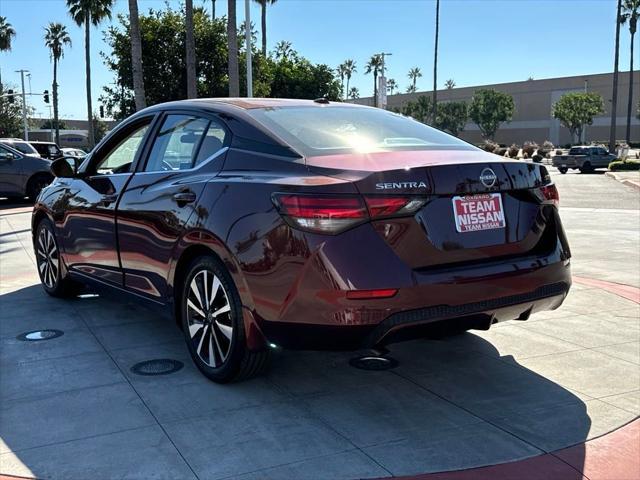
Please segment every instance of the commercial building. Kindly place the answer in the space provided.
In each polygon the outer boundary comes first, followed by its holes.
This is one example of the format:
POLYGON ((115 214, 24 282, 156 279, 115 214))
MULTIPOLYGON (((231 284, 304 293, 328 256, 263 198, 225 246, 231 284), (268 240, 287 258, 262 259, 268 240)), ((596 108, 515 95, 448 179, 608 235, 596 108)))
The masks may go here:
MULTIPOLYGON (((599 93, 604 98, 605 112, 594 119, 593 125, 586 128, 586 142, 608 142, 610 129, 610 116, 613 80, 613 73, 605 73, 546 79, 438 90, 438 101, 470 101, 475 90, 482 88, 495 89, 513 96, 515 104, 515 113, 511 122, 503 124, 497 133, 495 140, 500 144, 522 143, 530 140, 539 143, 549 140, 556 145, 563 145, 573 142, 568 129, 562 126, 560 122, 552 117, 552 105, 565 93, 586 91, 599 93)), ((624 140, 626 133, 628 92, 631 76, 628 71, 619 73, 616 139, 624 140)), ((634 85, 633 100, 633 111, 631 123, 631 142, 640 142, 640 121, 637 117, 638 105, 640 98, 640 71, 636 70, 633 74, 634 85)), ((400 108, 410 101, 415 101, 420 95, 432 95, 431 90, 407 94, 387 95, 387 109, 400 108)), ((469 121, 460 137, 473 143, 480 143, 482 139, 478 126, 469 121)), ((354 103, 373 105, 372 97, 356 99, 354 103)))

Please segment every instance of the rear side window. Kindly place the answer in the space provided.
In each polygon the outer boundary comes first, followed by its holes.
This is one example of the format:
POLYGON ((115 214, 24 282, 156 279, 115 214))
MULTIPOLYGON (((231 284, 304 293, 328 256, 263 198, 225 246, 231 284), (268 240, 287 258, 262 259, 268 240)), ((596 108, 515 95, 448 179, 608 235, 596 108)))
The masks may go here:
POLYGON ((217 122, 207 119, 189 115, 173 114, 166 116, 154 141, 153 147, 145 168, 145 172, 176 171, 190 169, 211 158, 223 148, 227 132, 217 122))
POLYGON ((29 155, 38 154, 38 152, 33 146, 26 142, 13 142, 12 147, 22 153, 25 154, 29 155))
POLYGON ((583 148, 581 148, 573 147, 575 148, 571 148, 569 152, 569 155, 581 155, 585 153, 583 148))
POLYGON ((442 149, 440 148, 473 149, 471 145, 450 135, 407 117, 381 109, 333 106, 329 107, 308 106, 252 109, 247 112, 305 156, 329 155, 343 153, 366 153, 383 151, 442 149))

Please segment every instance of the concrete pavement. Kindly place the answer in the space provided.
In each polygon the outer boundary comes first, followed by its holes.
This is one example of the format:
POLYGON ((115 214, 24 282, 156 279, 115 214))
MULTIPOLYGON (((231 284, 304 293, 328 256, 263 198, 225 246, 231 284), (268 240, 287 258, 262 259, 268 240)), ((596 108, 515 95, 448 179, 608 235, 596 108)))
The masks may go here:
MULTIPOLYGON (((421 340, 391 346, 391 355, 399 361, 397 369, 370 373, 349 367, 349 353, 284 352, 277 356, 268 375, 245 383, 222 386, 207 381, 191 363, 179 330, 144 308, 99 297, 67 301, 48 298, 39 285, 30 241, 29 213, 4 204, 0 218, 0 473, 30 477, 71 479, 98 478, 331 478, 371 478, 458 470, 524 459, 572 446, 572 463, 584 462, 584 441, 604 434, 636 418, 640 412, 640 308, 635 301, 592 284, 576 282, 564 306, 556 311, 536 315, 526 322, 505 322, 486 332, 476 332, 441 341, 421 340), (170 376, 139 377, 130 370, 136 362, 157 357, 181 360, 185 367, 170 376), (15 338, 21 333, 41 328, 61 329, 65 335, 49 341, 24 342, 15 338)), ((640 286, 640 197, 637 191, 603 175, 561 175, 551 171, 560 189, 562 215, 573 251, 573 272, 579 277, 640 286)))

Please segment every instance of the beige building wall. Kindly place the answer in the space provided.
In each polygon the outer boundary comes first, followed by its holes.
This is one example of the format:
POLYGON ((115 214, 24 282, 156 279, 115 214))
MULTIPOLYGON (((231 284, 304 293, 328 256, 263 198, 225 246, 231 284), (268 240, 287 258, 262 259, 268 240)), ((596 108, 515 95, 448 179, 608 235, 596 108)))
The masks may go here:
MULTIPOLYGON (((586 142, 597 141, 608 143, 609 136, 613 73, 536 80, 442 90, 438 90, 438 101, 464 100, 470 101, 475 90, 482 88, 491 88, 512 95, 515 103, 515 113, 512 121, 501 126, 497 133, 495 140, 500 144, 523 143, 530 140, 541 143, 548 139, 556 145, 564 145, 572 142, 570 132, 551 116, 552 105, 565 93, 585 90, 598 93, 604 98, 605 112, 594 119, 594 124, 586 128, 586 142)), ((628 72, 620 72, 619 78, 616 138, 623 141, 626 134, 626 120, 629 84, 632 79, 628 72)), ((640 71, 636 70, 633 75, 634 85, 631 142, 640 142, 640 121, 636 116, 638 102, 640 98, 640 71)), ((400 108, 409 101, 415 100, 422 95, 432 95, 431 90, 409 94, 396 94, 387 96, 388 109, 400 108)), ((478 126, 469 121, 460 137, 473 143, 480 143, 482 139, 478 126)), ((354 100, 358 104, 373 105, 372 97, 354 100)))

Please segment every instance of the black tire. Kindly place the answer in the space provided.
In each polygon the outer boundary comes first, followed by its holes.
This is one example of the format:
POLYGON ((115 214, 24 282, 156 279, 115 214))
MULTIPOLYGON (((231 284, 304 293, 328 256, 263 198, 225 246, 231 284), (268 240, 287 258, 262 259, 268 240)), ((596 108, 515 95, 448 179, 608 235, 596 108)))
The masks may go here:
POLYGON ((67 298, 75 296, 79 291, 81 286, 66 276, 62 276, 63 268, 59 253, 60 252, 54 229, 51 221, 47 219, 43 219, 37 226, 34 244, 35 253, 38 273, 44 290, 50 295, 56 297, 67 298))
POLYGON ((38 174, 29 179, 27 186, 26 192, 27 196, 31 202, 35 202, 42 189, 49 185, 53 179, 50 175, 44 174, 38 174))
POLYGON ((566 174, 568 170, 568 168, 564 168, 561 167, 559 168, 558 169, 561 174, 566 174))
POLYGON ((588 162, 584 162, 581 168, 579 169, 581 173, 586 174, 591 173, 595 170, 594 169, 590 162, 586 161, 588 162))
POLYGON ((208 378, 217 383, 224 383, 243 380, 260 374, 267 368, 270 352, 267 347, 259 351, 249 351, 246 345, 244 323, 242 319, 242 303, 233 281, 224 266, 213 256, 200 256, 191 261, 182 285, 179 298, 180 304, 180 321, 188 348, 193 361, 201 372, 208 378))

